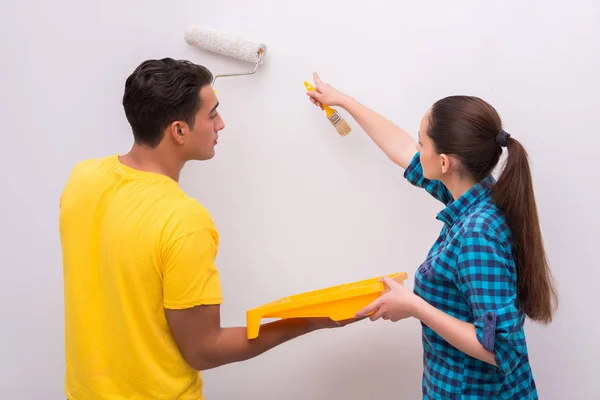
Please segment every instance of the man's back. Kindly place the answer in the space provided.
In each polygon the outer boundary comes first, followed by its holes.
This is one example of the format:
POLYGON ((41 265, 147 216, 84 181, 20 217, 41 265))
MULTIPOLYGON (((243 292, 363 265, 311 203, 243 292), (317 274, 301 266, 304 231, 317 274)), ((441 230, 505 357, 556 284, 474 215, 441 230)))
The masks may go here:
POLYGON ((176 182, 165 176, 136 170, 121 164, 117 156, 85 161, 74 168, 61 198, 60 230, 63 255, 65 294, 66 373, 66 393, 71 400, 128 398, 202 399, 202 378, 184 360, 171 334, 165 315, 165 308, 181 309, 203 304, 220 304, 221 296, 218 273, 214 264, 218 243, 218 235, 208 212, 194 200, 186 196, 176 182))

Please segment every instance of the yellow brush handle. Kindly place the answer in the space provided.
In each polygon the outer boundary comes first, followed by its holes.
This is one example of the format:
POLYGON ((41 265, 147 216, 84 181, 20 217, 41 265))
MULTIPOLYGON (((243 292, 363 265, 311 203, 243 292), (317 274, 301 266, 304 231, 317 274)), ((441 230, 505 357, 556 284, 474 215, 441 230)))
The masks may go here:
MULTIPOLYGON (((321 103, 322 106, 326 113, 326 115, 328 118, 336 111, 326 105, 321 103)), ((315 89, 311 84, 306 81, 304 81, 304 85, 307 90, 310 91, 315 90, 315 89)))

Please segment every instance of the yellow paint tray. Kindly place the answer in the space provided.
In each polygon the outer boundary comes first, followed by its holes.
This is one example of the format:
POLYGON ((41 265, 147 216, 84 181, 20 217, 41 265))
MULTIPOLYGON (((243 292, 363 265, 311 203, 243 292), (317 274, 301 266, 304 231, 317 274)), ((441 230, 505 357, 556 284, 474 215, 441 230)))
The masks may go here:
MULTIPOLYGON (((380 282, 382 276, 317 290, 286 297, 247 311, 247 335, 249 340, 258 337, 262 318, 305 318, 328 317, 335 321, 339 321, 354 318, 355 314, 380 296, 385 289, 384 283, 380 282)), ((401 284, 408 276, 406 272, 400 272, 388 276, 401 284)))

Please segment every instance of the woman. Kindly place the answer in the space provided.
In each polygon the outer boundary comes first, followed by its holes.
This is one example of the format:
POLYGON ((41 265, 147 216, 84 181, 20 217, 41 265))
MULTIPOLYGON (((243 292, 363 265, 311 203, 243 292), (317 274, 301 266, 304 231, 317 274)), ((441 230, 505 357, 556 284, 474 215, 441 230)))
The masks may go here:
POLYGON ((494 108, 479 98, 464 96, 453 96, 436 101, 421 120, 418 144, 403 130, 350 97, 325 84, 314 74, 315 90, 307 92, 314 105, 340 106, 349 113, 393 162, 405 169, 404 177, 412 184, 425 190, 446 206, 436 217, 444 224, 441 232, 415 276, 414 293, 387 277, 383 280, 389 291, 357 314, 358 319, 369 315, 371 320, 384 319, 394 321, 414 316, 421 321, 424 356, 423 399, 534 399, 538 397, 528 355, 523 325, 525 317, 546 324, 552 320, 557 298, 544 251, 526 152, 520 143, 503 130, 501 120, 494 108), (497 183, 491 175, 501 156, 503 146, 508 149, 507 162, 497 183))

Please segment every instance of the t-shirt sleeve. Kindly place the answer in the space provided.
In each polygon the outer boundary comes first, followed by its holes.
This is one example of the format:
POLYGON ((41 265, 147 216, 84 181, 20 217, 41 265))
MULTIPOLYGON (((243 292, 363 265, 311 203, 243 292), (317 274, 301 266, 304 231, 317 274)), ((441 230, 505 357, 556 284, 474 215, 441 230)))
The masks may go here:
POLYGON ((477 337, 484 348, 494 354, 498 369, 504 376, 510 374, 519 363, 525 352, 526 347, 523 326, 524 320, 517 307, 517 299, 516 286, 514 282, 514 270, 499 242, 482 233, 468 233, 462 240, 457 263, 458 287, 467 299, 472 309, 477 337))
POLYGON ((222 298, 219 275, 215 262, 218 245, 218 235, 215 229, 206 227, 196 230, 177 239, 169 246, 165 253, 162 273, 163 281, 163 304, 166 309, 182 309, 202 305, 221 304, 222 298))
POLYGON ((416 153, 404 173, 404 178, 413 185, 424 189, 432 196, 446 205, 453 201, 452 195, 442 182, 437 180, 430 180, 424 177, 423 170, 420 160, 420 153, 416 153))

